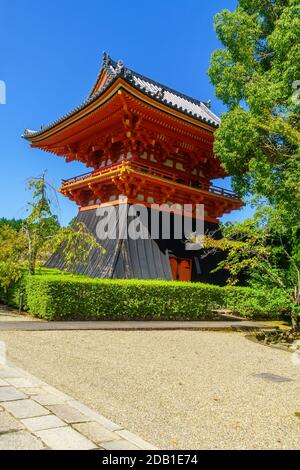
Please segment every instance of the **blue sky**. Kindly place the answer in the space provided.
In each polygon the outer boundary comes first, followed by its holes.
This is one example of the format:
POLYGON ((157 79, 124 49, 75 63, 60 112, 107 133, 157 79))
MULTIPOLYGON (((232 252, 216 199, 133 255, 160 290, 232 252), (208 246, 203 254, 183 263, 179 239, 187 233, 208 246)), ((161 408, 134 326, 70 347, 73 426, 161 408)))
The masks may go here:
MULTIPOLYGON (((137 0, 126 1, 114 0, 110 2, 99 0, 72 1, 0 0, 1 16, 0 41, 1 48, 0 79, 5 81, 7 89, 7 105, 0 105, 0 134, 1 206, 0 216, 22 218, 29 195, 25 191, 26 179, 48 169, 48 179, 58 189, 62 178, 68 178, 87 171, 82 164, 73 163, 67 164, 63 159, 29 147, 20 136, 25 128, 35 129, 56 119, 82 102, 86 97, 97 76, 102 61, 102 51, 107 51, 115 59, 122 59, 129 67, 196 98, 212 101, 212 109, 217 113, 224 111, 224 107, 215 97, 207 75, 207 70, 211 53, 219 46, 213 27, 213 16, 223 8, 235 9, 236 0, 205 1, 191 0, 153 0, 149 1, 137 0)), ((59 195, 59 217, 62 223, 67 223, 77 212, 76 205, 59 195)), ((233 213, 224 220, 238 220, 251 213, 247 208, 242 211, 233 213)), ((228 187, 229 182, 223 182, 223 187, 228 187)))

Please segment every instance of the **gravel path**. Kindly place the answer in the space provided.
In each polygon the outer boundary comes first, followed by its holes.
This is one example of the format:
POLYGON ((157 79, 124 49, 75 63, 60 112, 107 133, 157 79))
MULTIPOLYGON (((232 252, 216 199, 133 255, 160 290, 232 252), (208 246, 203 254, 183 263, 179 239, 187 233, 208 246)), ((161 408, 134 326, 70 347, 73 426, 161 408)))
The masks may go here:
POLYGON ((293 365, 290 353, 265 347, 247 340, 241 333, 182 331, 80 331, 8 332, 0 331, 0 340, 6 342, 9 356, 15 363, 93 408, 108 418, 120 424, 160 448, 197 449, 276 449, 300 449, 300 419, 294 415, 300 411, 300 365, 293 365), (271 381, 272 377, 255 375, 269 373, 285 377, 291 381, 271 381))

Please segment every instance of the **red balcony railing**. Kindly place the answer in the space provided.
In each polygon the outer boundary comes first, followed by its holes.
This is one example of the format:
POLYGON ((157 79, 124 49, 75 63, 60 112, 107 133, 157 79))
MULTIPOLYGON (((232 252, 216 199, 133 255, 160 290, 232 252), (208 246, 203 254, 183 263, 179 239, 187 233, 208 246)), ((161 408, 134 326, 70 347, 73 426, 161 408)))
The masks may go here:
MULTIPOLYGON (((102 176, 115 170, 119 170, 121 165, 124 168, 128 167, 144 173, 170 180, 184 184, 187 184, 183 175, 179 175, 166 169, 158 168, 160 169, 145 164, 133 162, 124 162, 116 164, 112 164, 101 169, 80 175, 76 177, 65 180, 62 180, 63 187, 70 184, 83 182, 91 177, 102 176)), ((237 195, 233 191, 229 190, 194 179, 188 185, 194 188, 210 192, 217 195, 234 199, 239 199, 237 195)))

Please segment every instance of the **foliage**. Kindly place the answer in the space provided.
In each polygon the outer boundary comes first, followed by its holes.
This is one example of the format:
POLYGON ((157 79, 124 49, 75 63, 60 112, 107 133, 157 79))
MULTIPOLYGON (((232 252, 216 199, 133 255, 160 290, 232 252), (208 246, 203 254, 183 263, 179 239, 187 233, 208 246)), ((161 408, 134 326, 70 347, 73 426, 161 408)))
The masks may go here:
POLYGON ((6 294, 0 287, 0 299, 10 305, 19 307, 20 292, 23 292, 23 309, 28 310, 38 317, 49 320, 60 319, 108 319, 117 320, 132 319, 136 320, 151 319, 155 320, 166 319, 196 320, 213 318, 213 309, 222 308, 227 308, 244 317, 254 319, 276 319, 288 314, 291 301, 285 291, 276 288, 268 289, 232 286, 222 287, 212 285, 196 283, 185 283, 174 281, 126 280, 93 279, 80 275, 76 275, 54 269, 37 268, 35 277, 24 274, 19 282, 9 288, 6 294))
POLYGON ((11 226, 5 224, 1 227, 0 234, 0 287, 5 293, 13 285, 18 282, 22 275, 22 269, 24 262, 24 251, 26 244, 26 239, 22 233, 11 226))
POLYGON ((0 262, 2 262, 0 272, 0 287, 7 289, 18 280, 25 266, 31 275, 35 274, 38 265, 44 264, 48 260, 52 253, 59 249, 66 262, 66 266, 69 271, 74 270, 78 264, 83 264, 87 261, 92 250, 98 247, 100 256, 104 251, 94 236, 90 234, 83 223, 74 223, 66 228, 60 227, 57 216, 53 212, 51 199, 49 194, 52 189, 46 181, 44 175, 29 180, 28 189, 33 191, 32 200, 28 203, 27 216, 23 221, 20 229, 15 228, 12 224, 3 224, 0 233, 0 262))
POLYGON ((292 301, 286 290, 273 287, 265 287, 260 285, 259 287, 242 287, 232 286, 224 288, 226 292, 225 299, 225 306, 232 311, 232 312, 244 317, 254 319, 265 319, 272 320, 281 318, 284 316, 289 316, 292 308, 292 301))
POLYGON ((1 231, 3 226, 8 226, 18 231, 21 229, 23 222, 23 220, 22 219, 18 219, 12 218, 14 219, 8 219, 3 217, 1 218, 0 219, 0 227, 1 231))
POLYGON ((74 222, 72 226, 61 228, 49 242, 49 243, 45 245, 45 249, 49 248, 52 252, 60 249, 61 255, 65 262, 67 271, 72 272, 76 272, 76 267, 80 264, 85 264, 88 260, 93 250, 98 249, 99 256, 103 255, 106 252, 98 242, 96 238, 89 232, 85 224, 81 222, 74 222))
POLYGON ((74 217, 69 221, 68 226, 73 226, 76 221, 76 217, 74 217))
POLYGON ((30 213, 25 221, 23 226, 28 239, 28 254, 29 270, 30 274, 34 274, 36 266, 37 258, 41 262, 45 262, 54 251, 61 249, 61 256, 65 259, 67 271, 74 271, 77 265, 86 263, 93 249, 98 247, 100 256, 104 251, 93 235, 91 235, 84 224, 76 222, 71 226, 65 227, 60 227, 56 216, 52 210, 51 200, 48 194, 49 186, 45 179, 44 174, 42 177, 34 178, 29 181, 29 188, 34 190, 32 203, 29 203, 30 213))
POLYGON ((233 175, 233 183, 236 190, 242 195, 250 193, 266 198, 271 204, 287 201, 288 205, 300 203, 300 188, 299 184, 300 166, 300 99, 296 81, 300 79, 300 6, 298 0, 277 0, 266 2, 255 0, 239 0, 238 6, 234 12, 223 10, 215 17, 215 26, 218 37, 225 47, 213 52, 209 74, 217 96, 228 106, 228 112, 223 115, 220 127, 216 132, 215 151, 229 174, 233 175))
POLYGON ((0 232, 0 261, 6 262, 9 261, 14 262, 23 261, 26 259, 23 257, 24 253, 24 249, 26 245, 26 239, 24 235, 15 229, 8 225, 2 225, 0 232))
POLYGON ((45 179, 44 173, 41 177, 33 178, 28 181, 28 189, 33 191, 32 201, 28 203, 28 208, 29 216, 24 220, 23 229, 26 235, 28 243, 27 257, 29 273, 34 274, 39 255, 44 246, 45 242, 54 236, 59 231, 59 225, 56 214, 55 216, 52 211, 50 198, 48 194, 48 186, 45 179))
POLYGON ((213 314, 212 310, 223 303, 223 291, 221 287, 202 284, 196 284, 162 281, 89 279, 79 276, 61 276, 45 275, 27 279, 27 300, 30 311, 37 316, 50 320, 70 318, 75 319, 155 319, 186 319, 184 320, 211 318, 213 314))
POLYGON ((271 290, 275 288, 285 292, 289 299, 288 304, 296 329, 299 317, 297 313, 300 305, 300 220, 294 225, 292 231, 288 221, 288 214, 283 210, 266 206, 257 211, 253 219, 231 225, 223 226, 222 230, 223 238, 216 240, 210 236, 205 237, 204 245, 207 252, 222 251, 227 252, 224 260, 218 264, 216 270, 225 269, 229 272, 228 282, 232 285, 239 283, 242 278, 247 279, 248 283, 255 289, 271 290))
POLYGON ((20 285, 9 290, 7 300, 10 305, 18 306, 20 288, 24 294, 24 308, 37 316, 48 320, 61 319, 102 319, 123 320, 128 319, 141 320, 145 319, 159 320, 163 319, 176 320, 196 320, 213 318, 214 310, 218 308, 229 308, 240 315, 249 318, 279 318, 288 312, 288 300, 285 292, 275 289, 266 291, 242 287, 222 287, 206 284, 163 281, 90 279, 84 276, 75 275, 50 269, 39 269, 36 276, 24 276, 20 285))
MULTIPOLYGON (((24 295, 23 296, 22 308, 24 311, 28 311, 27 300, 27 282, 29 275, 26 265, 20 266, 18 263, 17 265, 20 275, 12 282, 11 282, 8 288, 6 288, 0 284, 0 301, 10 306, 18 308, 20 307, 20 294, 24 295)), ((65 276, 69 275, 69 273, 55 269, 50 269, 42 267, 36 266, 36 275, 43 276, 47 274, 65 276)))
POLYGON ((254 195, 254 202, 265 205, 260 207, 253 220, 223 228, 224 239, 216 242, 208 236, 206 243, 207 249, 227 251, 227 258, 218 268, 228 268, 230 275, 230 283, 237 283, 246 277, 252 284, 261 288, 279 288, 289 294, 294 328, 300 327, 300 224, 300 35, 300 5, 298 0, 275 0, 271 1, 239 0, 235 12, 224 10, 215 16, 215 26, 217 34, 224 47, 212 53, 209 74, 217 95, 227 106, 228 110, 222 117, 221 125, 216 133, 215 152, 225 168, 233 177, 234 188, 241 196, 254 195))
POLYGON ((9 263, 2 261, 0 261, 0 289, 6 294, 9 289, 13 286, 18 283, 22 276, 22 266, 16 263, 9 263))

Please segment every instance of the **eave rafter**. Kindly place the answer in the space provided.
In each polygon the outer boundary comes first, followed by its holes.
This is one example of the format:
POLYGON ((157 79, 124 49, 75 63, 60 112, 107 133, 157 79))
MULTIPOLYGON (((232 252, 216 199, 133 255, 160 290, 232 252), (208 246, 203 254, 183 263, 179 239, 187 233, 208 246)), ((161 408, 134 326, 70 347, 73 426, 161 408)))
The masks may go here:
POLYGON ((141 101, 136 97, 127 92, 122 90, 123 99, 126 103, 127 108, 138 114, 141 114, 147 117, 152 123, 157 125, 159 130, 165 129, 177 134, 192 138, 193 139, 197 138, 201 143, 211 143, 213 139, 214 129, 209 130, 202 127, 196 126, 188 122, 179 121, 177 117, 171 114, 164 114, 161 110, 154 107, 148 102, 141 101))

